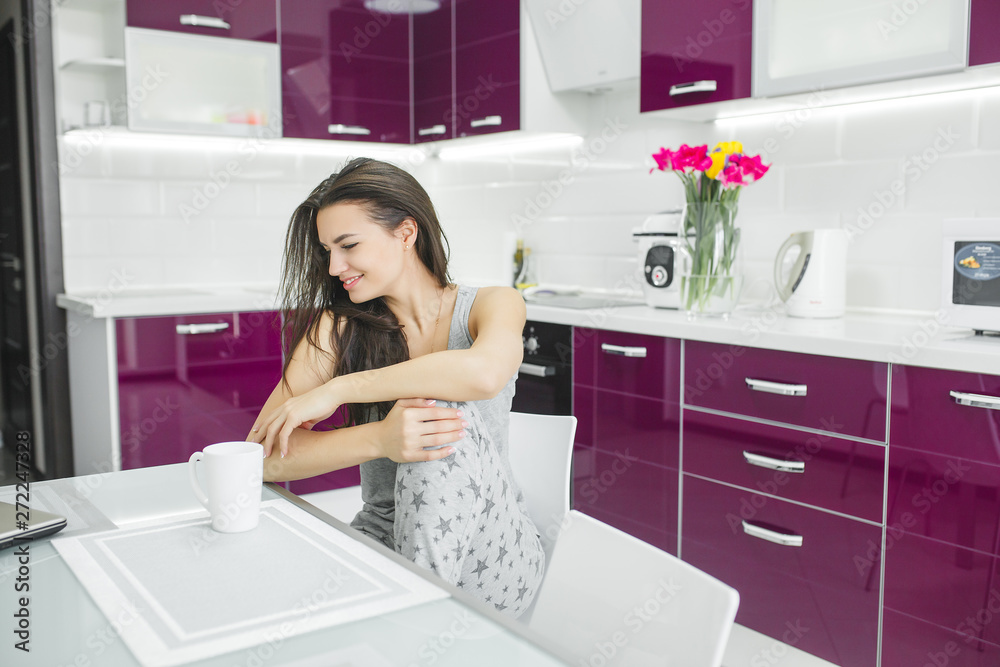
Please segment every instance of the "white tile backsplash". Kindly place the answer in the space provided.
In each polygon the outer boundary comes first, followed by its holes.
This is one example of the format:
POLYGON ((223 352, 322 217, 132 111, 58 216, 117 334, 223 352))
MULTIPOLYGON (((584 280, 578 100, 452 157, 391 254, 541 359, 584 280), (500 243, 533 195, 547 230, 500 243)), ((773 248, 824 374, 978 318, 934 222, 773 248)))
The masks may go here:
MULTIPOLYGON (((790 232, 840 226, 853 231, 848 261, 848 305, 852 307, 932 311, 939 306, 939 229, 942 218, 954 216, 1000 217, 1000 201, 990 180, 1000 153, 1000 91, 919 98, 901 104, 845 106, 706 123, 673 120, 661 114, 638 114, 636 90, 591 97, 586 137, 578 147, 448 161, 432 157, 394 160, 414 173, 429 191, 452 247, 452 274, 457 280, 477 284, 502 283, 510 269, 504 234, 518 230, 531 248, 542 282, 604 289, 634 283, 637 255, 630 233, 648 214, 683 204, 681 184, 672 174, 649 173, 657 149, 736 139, 774 165, 762 181, 743 190, 739 206, 749 290, 760 299, 769 294, 774 254, 790 232)), ((346 161, 345 151, 322 153, 311 143, 300 152, 265 146, 150 147, 98 140, 60 149, 66 290, 103 289, 123 267, 136 286, 167 284, 197 285, 277 282, 284 236, 291 213, 316 185, 346 161), (179 205, 192 205, 199 191, 207 197, 202 210, 185 221, 179 205), (210 184, 224 172, 231 178, 216 194, 210 184)), ((365 146, 351 146, 351 154, 365 154, 365 146)))

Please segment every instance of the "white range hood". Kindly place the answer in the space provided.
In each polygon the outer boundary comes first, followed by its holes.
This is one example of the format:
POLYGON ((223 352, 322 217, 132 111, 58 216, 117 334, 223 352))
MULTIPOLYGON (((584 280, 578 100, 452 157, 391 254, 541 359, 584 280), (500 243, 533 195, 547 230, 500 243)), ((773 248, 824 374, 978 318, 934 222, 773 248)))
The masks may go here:
POLYGON ((641 0, 524 0, 532 24, 550 88, 553 92, 572 91, 599 92, 614 89, 627 82, 633 82, 639 78, 641 24, 641 0))

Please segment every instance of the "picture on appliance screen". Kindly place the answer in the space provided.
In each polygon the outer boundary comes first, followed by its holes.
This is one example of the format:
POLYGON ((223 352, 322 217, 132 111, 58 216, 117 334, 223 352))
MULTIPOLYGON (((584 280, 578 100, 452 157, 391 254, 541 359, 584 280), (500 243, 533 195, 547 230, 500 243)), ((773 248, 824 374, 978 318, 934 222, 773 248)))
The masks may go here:
POLYGON ((954 245, 954 262, 952 303, 960 305, 991 306, 1000 307, 1000 268, 1000 241, 956 241, 954 245))

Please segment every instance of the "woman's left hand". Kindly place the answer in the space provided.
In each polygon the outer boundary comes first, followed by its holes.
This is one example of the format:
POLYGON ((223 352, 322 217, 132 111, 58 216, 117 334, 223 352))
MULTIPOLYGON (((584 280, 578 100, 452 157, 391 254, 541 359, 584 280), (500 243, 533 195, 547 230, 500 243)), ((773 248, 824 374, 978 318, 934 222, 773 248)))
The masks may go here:
POLYGON ((328 385, 324 384, 301 395, 290 398, 264 418, 257 421, 252 428, 253 440, 262 443, 265 457, 270 456, 276 441, 282 458, 288 453, 288 438, 293 430, 298 427, 310 429, 316 424, 330 417, 341 406, 328 385))

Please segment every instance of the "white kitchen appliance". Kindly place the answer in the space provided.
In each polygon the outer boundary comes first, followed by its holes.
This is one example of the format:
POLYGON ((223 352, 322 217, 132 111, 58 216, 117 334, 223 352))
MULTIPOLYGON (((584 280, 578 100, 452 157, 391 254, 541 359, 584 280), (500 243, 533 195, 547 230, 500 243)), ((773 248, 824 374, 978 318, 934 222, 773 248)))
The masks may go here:
POLYGON ((688 253, 679 234, 683 213, 682 208, 663 212, 651 216, 645 220, 642 226, 633 230, 633 240, 638 243, 638 261, 642 276, 641 281, 645 301, 649 306, 663 308, 680 308, 680 280, 677 274, 685 264, 688 253))
POLYGON ((841 317, 845 312, 846 288, 846 259, 848 243, 847 231, 840 229, 819 229, 792 234, 779 249, 774 265, 774 281, 779 296, 786 304, 786 311, 789 316, 807 318, 830 318, 841 317), (785 265, 786 256, 794 249, 798 249, 790 270, 786 274, 785 265))
POLYGON ((1000 331, 1000 219, 949 219, 943 221, 942 312, 943 321, 952 326, 970 327, 978 334, 988 331, 1000 331))

